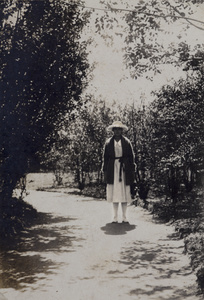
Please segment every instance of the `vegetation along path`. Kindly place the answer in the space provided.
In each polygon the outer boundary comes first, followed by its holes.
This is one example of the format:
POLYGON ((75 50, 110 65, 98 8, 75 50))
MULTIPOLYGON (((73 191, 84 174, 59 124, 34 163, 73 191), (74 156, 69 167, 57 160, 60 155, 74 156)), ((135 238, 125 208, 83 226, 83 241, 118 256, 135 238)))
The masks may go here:
POLYGON ((178 239, 172 226, 156 222, 148 212, 139 207, 129 206, 128 211, 130 224, 112 224, 110 206, 106 201, 63 193, 55 192, 30 191, 26 199, 31 204, 46 217, 43 222, 33 227, 30 231, 26 232, 23 242, 19 242, 16 249, 7 254, 5 261, 4 271, 7 275, 0 291, 8 300, 52 300, 80 300, 84 299, 95 300, 126 300, 130 299, 143 300, 181 300, 186 299, 193 300, 200 299, 196 294, 196 277, 191 271, 188 257, 183 254, 183 241, 178 239), (6 262, 10 266, 6 268, 6 262))

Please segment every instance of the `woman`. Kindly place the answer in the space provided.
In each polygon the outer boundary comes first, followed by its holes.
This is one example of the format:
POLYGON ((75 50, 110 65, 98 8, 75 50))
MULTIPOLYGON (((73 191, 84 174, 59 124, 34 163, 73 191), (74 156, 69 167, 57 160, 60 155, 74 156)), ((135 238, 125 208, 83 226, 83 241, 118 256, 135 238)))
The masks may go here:
POLYGON ((126 215, 127 207, 127 203, 131 203, 131 191, 130 186, 134 183, 135 173, 134 155, 131 143, 127 138, 123 136, 123 130, 129 129, 119 121, 115 121, 115 122, 107 128, 113 131, 113 136, 106 141, 104 149, 103 165, 102 169, 104 173, 104 179, 107 185, 106 190, 107 201, 113 203, 113 210, 114 214, 113 223, 118 223, 118 209, 119 203, 121 203, 122 211, 122 223, 128 223, 126 215))

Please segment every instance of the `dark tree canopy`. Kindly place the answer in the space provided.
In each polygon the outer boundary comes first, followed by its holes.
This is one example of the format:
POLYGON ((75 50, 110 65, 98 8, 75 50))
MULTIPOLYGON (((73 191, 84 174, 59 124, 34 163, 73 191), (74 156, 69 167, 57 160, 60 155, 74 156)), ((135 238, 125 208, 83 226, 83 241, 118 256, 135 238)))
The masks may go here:
POLYGON ((54 130, 64 114, 69 113, 81 103, 80 96, 86 82, 86 71, 88 67, 84 45, 79 42, 81 32, 87 17, 81 13, 77 5, 67 5, 60 1, 44 0, 46 1, 31 1, 19 2, 20 6, 16 7, 16 13, 17 17, 13 25, 5 20, 8 20, 7 11, 9 7, 6 1, 1 3, 2 8, 0 17, 0 21, 4 26, 2 33, 0 60, 1 67, 0 80, 0 125, 1 129, 0 150, 0 173, 2 197, 10 197, 16 183, 32 164, 33 160, 38 153, 48 150, 52 142, 54 130))

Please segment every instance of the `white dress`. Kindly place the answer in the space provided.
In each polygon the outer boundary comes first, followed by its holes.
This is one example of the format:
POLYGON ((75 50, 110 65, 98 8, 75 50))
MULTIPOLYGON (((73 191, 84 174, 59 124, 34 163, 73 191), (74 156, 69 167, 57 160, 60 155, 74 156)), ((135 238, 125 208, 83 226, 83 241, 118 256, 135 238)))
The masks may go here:
MULTIPOLYGON (((122 173, 122 177, 121 175, 122 180, 120 183, 119 179, 120 165, 119 159, 115 159, 114 166, 114 184, 107 184, 106 192, 107 200, 108 202, 112 202, 117 203, 126 202, 130 203, 132 201, 131 197, 130 186, 125 184, 125 173, 123 169, 122 173)), ((121 157, 122 155, 122 147, 121 140, 118 142, 114 140, 114 146, 115 156, 117 157, 121 157)))

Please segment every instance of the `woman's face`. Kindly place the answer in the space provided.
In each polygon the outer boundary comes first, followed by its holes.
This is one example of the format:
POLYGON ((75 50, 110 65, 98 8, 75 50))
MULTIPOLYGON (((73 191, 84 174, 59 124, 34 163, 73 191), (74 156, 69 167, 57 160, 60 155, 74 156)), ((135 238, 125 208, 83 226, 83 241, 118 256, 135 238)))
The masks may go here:
POLYGON ((123 131, 123 129, 121 128, 113 128, 113 132, 115 137, 120 137, 122 135, 123 131))

